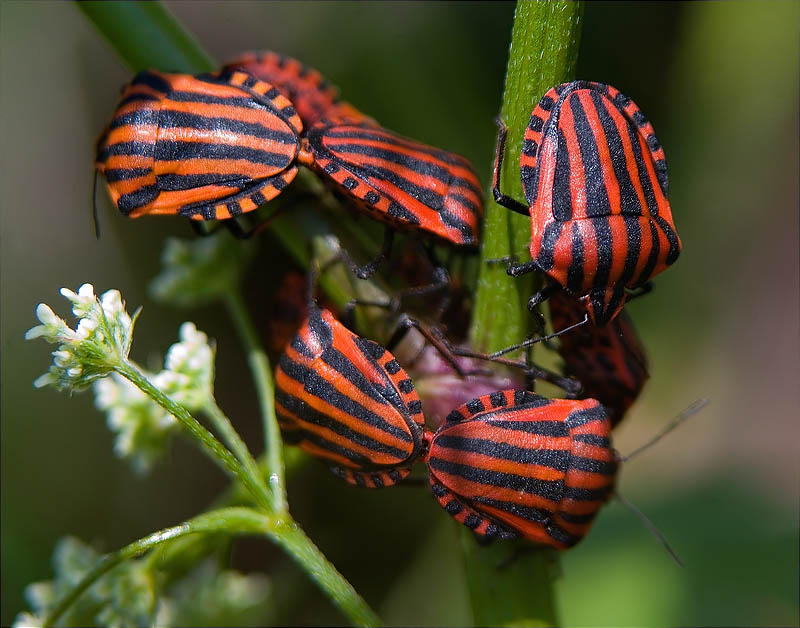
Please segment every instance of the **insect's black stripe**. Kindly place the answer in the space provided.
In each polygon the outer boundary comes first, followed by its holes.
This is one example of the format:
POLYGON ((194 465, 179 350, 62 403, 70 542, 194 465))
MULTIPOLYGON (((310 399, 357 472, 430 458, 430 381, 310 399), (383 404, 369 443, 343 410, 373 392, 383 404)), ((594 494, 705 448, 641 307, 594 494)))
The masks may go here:
POLYGON ((579 471, 607 476, 612 476, 616 473, 618 464, 614 461, 603 461, 584 457, 572 456, 570 460, 569 467, 579 471))
POLYGON ((438 160, 448 164, 465 168, 472 171, 471 167, 467 161, 459 155, 421 144, 408 141, 401 137, 389 133, 389 137, 379 132, 369 128, 348 126, 344 126, 340 128, 335 126, 317 130, 316 137, 323 133, 326 138, 341 139, 355 139, 380 143, 390 146, 401 146, 415 152, 424 153, 438 160))
POLYGON ((147 93, 135 93, 127 96, 121 100, 117 107, 119 109, 133 102, 156 102, 160 100, 160 97, 147 93))
POLYGON ((606 414, 602 406, 596 406, 594 407, 580 410, 572 412, 566 419, 565 422, 570 430, 597 421, 602 421, 606 418, 606 414))
POLYGON ((156 176, 157 183, 160 190, 165 191, 177 191, 197 188, 198 187, 210 185, 216 185, 234 188, 243 189, 254 181, 248 176, 239 174, 196 174, 188 175, 166 174, 156 176))
POLYGON ((669 266, 676 260, 680 252, 679 240, 677 235, 668 222, 662 216, 654 216, 653 218, 661 228, 667 237, 670 247, 666 258, 666 262, 669 266))
POLYGON ((623 215, 622 218, 625 228, 627 243, 627 250, 623 270, 617 283, 614 288, 615 296, 615 300, 623 300, 625 287, 632 284, 637 266, 642 250, 641 225, 637 216, 623 215))
POLYGON ((340 144, 327 143, 326 148, 336 154, 348 155, 352 154, 378 158, 410 170, 422 176, 433 178, 449 186, 458 185, 464 187, 469 187, 468 182, 462 178, 456 177, 447 169, 433 162, 393 150, 391 144, 386 144, 386 148, 378 148, 370 145, 350 143, 340 144))
MULTIPOLYGON (((311 369, 290 359, 285 353, 281 358, 280 363, 281 368, 286 376, 302 384, 306 393, 323 401, 328 405, 339 410, 365 424, 382 431, 404 442, 412 442, 412 438, 408 431, 399 428, 363 406, 356 400, 339 391, 327 380, 311 369)), ((341 425, 338 421, 325 418, 324 420, 341 425)), ((312 411, 318 415, 324 417, 320 412, 312 411)), ((349 428, 341 427, 349 432, 349 428)))
POLYGON ((595 435, 593 434, 577 434, 572 437, 574 441, 597 447, 606 448, 610 448, 611 442, 609 438, 595 435))
POLYGON ((595 236, 597 256, 597 266, 593 282, 593 288, 592 292, 599 298, 603 306, 599 308, 600 312, 604 312, 606 308, 604 301, 605 297, 605 293, 609 285, 609 278, 614 260, 614 242, 612 233, 609 223, 609 215, 592 218, 591 222, 595 232, 595 236))
POLYGON ((390 217, 416 225, 420 224, 420 219, 403 205, 394 200, 390 200, 390 204, 387 213, 390 217))
MULTIPOLYGON (((271 100, 252 97, 247 95, 226 97, 209 95, 197 92, 183 91, 170 91, 166 97, 167 101, 184 102, 190 102, 206 104, 217 104, 227 106, 252 109, 268 109, 279 115, 276 108, 272 105, 271 100)), ((216 83, 218 84, 227 85, 226 83, 216 83)))
POLYGON ((168 93, 171 89, 169 82, 156 73, 146 70, 138 73, 133 79, 130 84, 130 86, 143 85, 162 93, 168 93))
POLYGON ((117 169, 106 169, 104 175, 109 183, 126 180, 134 179, 149 175, 153 172, 151 168, 119 168, 117 169))
POLYGON ((155 142, 142 142, 135 141, 131 142, 120 142, 108 145, 98 154, 97 161, 104 162, 113 156, 130 156, 153 157, 155 146, 155 142))
POLYGON ((597 489, 591 489, 576 487, 565 487, 563 498, 578 501, 602 501, 607 498, 612 489, 612 485, 610 485, 605 487, 597 489))
POLYGON ((639 180, 647 206, 648 211, 652 217, 657 216, 659 210, 651 179, 647 170, 639 139, 639 135, 637 130, 632 124, 628 124, 628 140, 630 141, 635 163, 638 173, 639 180))
POLYGON ((590 523, 595 517, 597 513, 596 512, 581 514, 575 514, 562 511, 557 511, 557 516, 565 521, 564 522, 578 525, 590 523))
MULTIPOLYGON (((317 434, 302 429, 301 426, 300 430, 302 434, 299 438, 300 442, 304 440, 314 444, 330 452, 344 457, 356 463, 362 468, 373 466, 366 455, 356 452, 337 443, 332 442, 317 434)), ((279 398, 280 392, 276 393, 276 410, 280 416, 281 410, 279 398)), ((295 418, 287 417, 290 422, 296 424, 295 418)))
POLYGON ((553 513, 546 509, 525 506, 511 502, 484 497, 477 497, 468 501, 475 503, 479 503, 509 513, 527 521, 538 523, 545 524, 552 518, 553 513))
POLYGON ((139 109, 120 115, 114 118, 108 128, 113 129, 129 126, 138 127, 148 125, 157 126, 159 121, 159 110, 155 109, 139 109))
POLYGON ((292 163, 293 155, 278 153, 242 146, 219 143, 193 142, 180 141, 158 140, 155 145, 155 158, 159 161, 180 161, 192 159, 227 160, 237 160, 284 169, 292 163))
POLYGON ((487 439, 448 435, 446 432, 435 439, 437 447, 445 448, 463 452, 477 453, 494 458, 516 462, 523 465, 535 465, 551 468, 565 473, 570 466, 570 450, 544 449, 534 449, 516 446, 487 439))
POLYGON ((366 356, 369 362, 373 363, 377 372, 381 375, 384 382, 382 386, 368 379, 358 367, 345 355, 333 347, 326 347, 319 358, 331 367, 341 376, 355 387, 364 396, 381 405, 390 405, 403 415, 407 414, 407 410, 393 384, 380 367, 371 357, 366 356))
POLYGON ((572 260, 568 269, 567 276, 567 289, 576 293, 580 293, 583 285, 584 277, 584 244, 577 223, 573 221, 572 226, 572 260))
POLYGON ((543 271, 547 271, 553 268, 554 262, 554 257, 555 243, 559 240, 564 223, 557 221, 551 221, 545 228, 542 238, 539 254, 536 261, 538 266, 543 271))
MULTIPOLYGON (((620 210, 623 215, 633 215, 638 216, 642 214, 642 207, 630 177, 628 169, 624 147, 616 125, 607 108, 610 101, 602 96, 598 91, 592 90, 590 96, 596 108, 606 139, 616 179, 619 187, 620 201, 620 210)), ((623 113, 623 118, 627 121, 623 113)))
POLYGON ((549 536, 558 542, 570 547, 577 543, 582 537, 570 534, 554 522, 551 521, 545 528, 546 531, 549 536))
MULTIPOLYGON (((276 403, 304 421, 327 429, 360 446, 370 451, 391 456, 399 460, 405 460, 409 453, 400 448, 384 444, 357 430, 353 429, 331 417, 313 408, 302 400, 278 388, 276 392, 276 403)), ((303 430, 304 436, 309 437, 309 430, 303 430)), ((409 442, 411 437, 405 434, 409 442)))
POLYGON ((429 466, 436 471, 459 477, 472 482, 484 485, 518 491, 530 495, 535 495, 559 503, 565 490, 564 482, 560 480, 543 480, 536 478, 531 478, 503 472, 489 470, 452 462, 431 456, 429 466))
POLYGON ((261 190, 266 188, 271 185, 277 188, 279 183, 284 183, 279 174, 274 176, 261 179, 251 180, 248 185, 238 192, 228 196, 208 201, 203 201, 192 203, 182 206, 178 210, 179 214, 185 216, 192 216, 198 214, 202 214, 205 219, 208 220, 216 218, 216 207, 222 204, 236 202, 256 194, 261 190))
POLYGON ((494 412, 485 414, 480 420, 491 421, 491 426, 498 429, 522 432, 530 434, 554 437, 564 437, 569 435, 569 429, 562 421, 538 421, 502 420, 502 415, 500 410, 494 412))
MULTIPOLYGON (((255 137, 284 144, 296 144, 298 140, 296 133, 278 131, 258 123, 248 122, 227 117, 205 116, 167 109, 161 109, 157 119, 158 126, 166 128, 182 128, 202 130, 231 132, 236 134, 255 137)), ((129 114, 118 117, 116 121, 126 118, 129 114)))
POLYGON ((574 93, 568 100, 574 121, 576 138, 580 151, 583 165, 586 195, 586 213, 588 217, 597 217, 608 216, 611 212, 610 205, 603 175, 603 170, 600 160, 597 142, 600 138, 595 137, 578 94, 574 93))
POLYGON ((229 201, 224 204, 229 213, 231 217, 239 215, 242 213, 242 207, 238 201, 229 201))
POLYGON ((127 215, 132 211, 149 203, 156 199, 160 193, 160 191, 157 185, 149 185, 141 187, 130 193, 121 195, 117 201, 117 205, 121 213, 127 215))
POLYGON ((658 229, 653 219, 649 220, 650 236, 650 249, 647 261, 638 278, 635 285, 638 285, 649 280, 652 275, 660 255, 660 241, 658 229))
POLYGON ((402 192, 410 196, 426 206, 440 213, 444 206, 444 196, 425 187, 419 185, 389 169, 369 165, 361 166, 346 162, 344 167, 370 185, 370 178, 386 181, 402 192))
POLYGON ((551 192, 552 194, 552 209, 554 217, 557 221, 569 221, 572 217, 572 199, 570 179, 570 160, 565 137, 562 130, 558 128, 558 149, 556 153, 556 164, 551 192))

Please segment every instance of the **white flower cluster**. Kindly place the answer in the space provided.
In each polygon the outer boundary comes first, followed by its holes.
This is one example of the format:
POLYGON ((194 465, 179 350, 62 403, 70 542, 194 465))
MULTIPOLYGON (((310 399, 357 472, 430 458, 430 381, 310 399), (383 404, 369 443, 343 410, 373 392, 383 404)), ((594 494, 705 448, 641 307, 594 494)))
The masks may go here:
MULTIPOLYGON (((246 575, 232 570, 222 570, 218 560, 205 560, 178 579, 170 581, 168 569, 164 577, 153 571, 154 563, 145 557, 125 561, 103 576, 83 593, 59 620, 59 625, 141 626, 220 625, 265 625, 269 619, 267 603, 271 593, 270 581, 263 574, 255 573, 246 575)), ((63 537, 57 543, 53 556, 54 580, 34 583, 25 588, 25 597, 33 612, 18 613, 13 626, 29 628, 43 626, 45 618, 68 592, 72 590, 101 559, 101 555, 89 545, 74 537, 63 537)))
MULTIPOLYGON (((169 439, 178 426, 177 421, 149 397, 123 377, 113 373, 111 377, 97 381, 94 386, 96 407, 107 413, 107 423, 110 429, 117 433, 114 448, 117 456, 130 459, 136 471, 142 473, 148 471, 165 450, 169 439)), ((206 334, 197 330, 193 323, 187 322, 181 325, 179 333, 180 341, 169 348, 166 358, 164 370, 147 377, 156 387, 192 412, 201 409, 213 398, 214 360, 214 350, 210 345, 206 334)))
MULTIPOLYGON (((149 566, 145 560, 129 560, 111 570, 85 592, 61 619, 61 625, 102 625, 107 626, 150 625, 156 601, 155 581, 149 566)), ((58 542, 53 554, 54 580, 34 583, 25 588, 25 597, 35 614, 26 612, 18 614, 14 623, 15 627, 43 626, 45 617, 66 594, 73 589, 99 561, 101 557, 92 547, 73 537, 63 537, 58 542)))
POLYGON ((60 390, 83 390, 94 381, 107 375, 115 366, 126 360, 129 352, 134 322, 138 312, 132 318, 126 311, 120 293, 116 290, 108 290, 99 299, 95 296, 93 286, 87 283, 82 285, 76 293, 63 287, 61 294, 72 302, 73 312, 80 320, 74 331, 44 303, 37 305, 36 314, 41 324, 29 330, 25 335, 26 339, 42 338, 60 347, 53 353, 54 360, 48 372, 37 379, 33 385, 40 387, 51 385, 60 390))
MULTIPOLYGON (((146 472, 166 449, 169 438, 178 426, 175 419, 142 391, 113 369, 128 360, 135 314, 133 318, 126 312, 119 291, 111 290, 96 298, 91 284, 84 284, 76 293, 64 288, 60 292, 73 303, 73 313, 80 319, 74 331, 45 304, 39 304, 36 311, 40 324, 26 332, 26 339, 41 338, 58 345, 50 370, 35 381, 37 387, 51 385, 60 390, 75 391, 94 384, 96 406, 107 414, 107 425, 117 435, 114 447, 116 455, 130 459, 137 472, 146 472)), ((190 411, 199 410, 213 399, 214 361, 215 353, 206 335, 197 329, 193 323, 187 322, 180 327, 179 341, 168 350, 163 371, 146 377, 160 390, 190 411)))

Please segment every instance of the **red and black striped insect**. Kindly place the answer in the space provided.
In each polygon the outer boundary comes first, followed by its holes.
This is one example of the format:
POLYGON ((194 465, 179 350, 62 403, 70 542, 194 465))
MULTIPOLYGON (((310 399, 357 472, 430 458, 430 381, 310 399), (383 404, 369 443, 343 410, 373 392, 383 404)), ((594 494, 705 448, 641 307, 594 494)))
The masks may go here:
POLYGON ((255 51, 244 53, 223 67, 228 70, 241 70, 275 86, 294 104, 305 128, 309 128, 323 118, 329 121, 375 124, 372 120, 348 103, 339 99, 339 90, 328 82, 318 71, 305 65, 296 59, 271 51, 255 51))
POLYGON ((587 533, 598 511, 613 493, 619 458, 611 446, 609 420, 602 406, 593 399, 580 401, 545 398, 525 390, 503 390, 477 398, 455 409, 433 435, 425 434, 430 443, 426 459, 430 472, 430 482, 435 498, 451 516, 485 538, 524 538, 536 543, 562 549, 573 546, 587 533))
MULTIPOLYGON (((619 423, 629 408, 636 400, 649 377, 647 354, 631 321, 624 309, 608 325, 601 327, 589 322, 570 333, 560 336, 558 352, 565 364, 565 374, 574 377, 583 385, 583 396, 596 399, 606 408, 613 428, 619 423)), ((549 301, 551 321, 554 329, 565 329, 581 321, 584 316, 584 308, 580 302, 560 290, 552 295, 549 301)))
MULTIPOLYGON (((132 218, 147 214, 182 214, 198 220, 225 219, 256 209, 260 204, 275 197, 296 175, 298 163, 314 170, 361 210, 392 227, 432 236, 455 245, 477 245, 479 220, 483 209, 480 184, 470 163, 463 157, 404 138, 379 127, 350 122, 347 116, 315 124, 301 140, 302 123, 291 102, 274 86, 235 69, 215 75, 194 76, 143 72, 126 88, 111 124, 99 142, 96 169, 106 177, 112 198, 122 213, 132 218)), ((391 229, 384 242, 384 257, 391 247, 391 229)), ((377 265, 377 260, 359 275, 368 277, 377 265)))
POLYGON ((421 404, 411 380, 390 352, 376 343, 358 336, 339 323, 330 312, 311 305, 309 316, 280 359, 276 374, 276 408, 280 424, 287 441, 295 443, 309 453, 326 461, 334 473, 354 485, 374 488, 393 485, 407 476, 414 462, 423 452, 425 444, 423 439, 424 421, 421 404))
POLYGON ((668 184, 665 154, 650 124, 633 101, 613 87, 594 82, 576 81, 551 88, 536 106, 525 132, 521 161, 521 175, 527 205, 501 193, 499 183, 506 133, 505 126, 500 122, 493 191, 498 204, 531 217, 530 262, 509 266, 509 274, 516 276, 536 269, 545 274, 553 284, 530 298, 530 309, 548 297, 555 285, 582 300, 589 316, 596 325, 604 325, 617 315, 632 291, 642 287, 676 260, 681 249, 667 198, 668 184))
POLYGON ((125 89, 111 123, 98 143, 96 169, 105 176, 112 199, 122 214, 132 218, 148 214, 179 214, 198 220, 226 219, 252 210, 278 195, 295 177, 301 149, 299 134, 302 130, 302 123, 291 102, 271 85, 242 72, 227 72, 195 76, 145 71, 139 73, 125 89))
MULTIPOLYGON (((334 185, 334 189, 360 209, 392 227, 435 236, 452 244, 470 246, 477 244, 479 222, 483 209, 481 187, 471 164, 463 157, 410 140, 381 127, 350 104, 338 99, 338 90, 332 86, 316 71, 291 58, 272 52, 264 51, 247 53, 225 66, 246 71, 280 89, 294 103, 305 126, 309 150, 314 156, 313 169, 334 185)), ((392 231, 388 231, 380 257, 359 272, 359 276, 368 276, 390 252, 392 231)))

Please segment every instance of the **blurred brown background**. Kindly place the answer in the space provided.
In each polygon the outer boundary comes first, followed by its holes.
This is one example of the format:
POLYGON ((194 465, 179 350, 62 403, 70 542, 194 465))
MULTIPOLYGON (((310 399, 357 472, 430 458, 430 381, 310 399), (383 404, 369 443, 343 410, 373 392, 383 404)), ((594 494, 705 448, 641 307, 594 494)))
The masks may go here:
MULTIPOLYGON (((615 502, 606 507, 586 541, 565 555, 559 589, 564 625, 798 625, 798 380, 798 77, 800 4, 796 2, 676 3, 587 3, 577 77, 610 83, 632 97, 651 120, 668 156, 672 208, 685 249, 675 267, 657 279, 654 293, 629 307, 652 359, 652 380, 618 432, 617 446, 623 453, 634 448, 694 399, 709 396, 710 407, 621 471, 620 489, 655 521, 687 564, 677 569, 636 518, 615 502)), ((189 318, 218 341, 218 401, 257 450, 260 438, 254 394, 242 355, 220 307, 184 312, 155 305, 145 291, 155 273, 164 236, 191 234, 180 219, 125 221, 101 201, 102 240, 95 241, 90 220, 93 148, 96 136, 107 121, 130 74, 72 3, 4 1, 0 6, 2 132, 2 625, 23 609, 23 586, 51 577, 50 557, 56 538, 71 533, 107 551, 200 511, 225 485, 225 479, 181 441, 149 477, 137 477, 111 453, 112 437, 88 393, 69 399, 51 390, 35 391, 31 383, 49 364, 48 346, 22 341, 40 300, 68 313, 57 289, 90 281, 99 292, 118 287, 132 308, 143 305, 133 356, 146 365, 175 340, 179 323, 189 318)), ((267 48, 287 53, 318 69, 354 104, 397 132, 467 155, 488 183, 514 3, 175 2, 167 4, 216 59, 223 61, 246 49, 267 48)), ((423 488, 365 493, 341 484, 320 465, 309 464, 289 484, 291 508, 312 538, 390 624, 457 625, 470 622, 455 525, 423 488)), ((272 621, 301 625, 344 621, 282 553, 257 543, 240 567, 267 571, 281 597, 272 621)), ((257 292, 269 290, 271 257, 265 252, 249 282, 257 292)))

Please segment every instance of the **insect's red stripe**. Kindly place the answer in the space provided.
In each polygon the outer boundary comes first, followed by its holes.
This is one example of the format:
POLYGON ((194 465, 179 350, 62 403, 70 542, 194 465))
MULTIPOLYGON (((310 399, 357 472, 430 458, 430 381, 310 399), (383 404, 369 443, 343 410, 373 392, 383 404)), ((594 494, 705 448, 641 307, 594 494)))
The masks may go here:
POLYGON ((329 385, 326 390, 339 392, 341 402, 332 397, 318 396, 305 390, 304 383, 289 376, 281 379, 281 388, 321 414, 328 417, 351 432, 363 435, 365 439, 397 450, 411 452, 411 438, 403 418, 396 409, 386 403, 380 404, 363 394, 362 389, 348 382, 337 370, 324 366, 319 360, 309 361, 289 348, 281 362, 281 372, 289 367, 289 361, 293 361, 297 364, 304 364, 307 368, 315 370, 320 379, 329 385))

